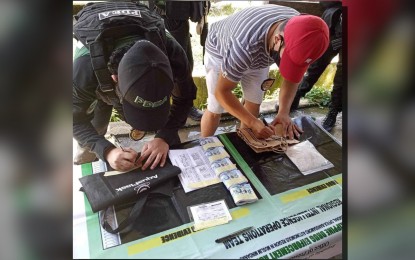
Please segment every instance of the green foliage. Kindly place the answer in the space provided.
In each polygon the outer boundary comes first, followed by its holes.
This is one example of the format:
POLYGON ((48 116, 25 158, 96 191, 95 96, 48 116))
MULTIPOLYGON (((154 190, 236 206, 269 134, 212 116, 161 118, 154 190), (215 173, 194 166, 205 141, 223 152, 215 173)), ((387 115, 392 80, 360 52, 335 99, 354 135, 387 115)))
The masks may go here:
POLYGON ((114 109, 113 108, 112 113, 110 118, 110 122, 118 122, 122 121, 118 112, 114 109))
POLYGON ((209 12, 209 16, 228 16, 238 11, 239 9, 232 6, 232 4, 224 4, 226 5, 219 6, 215 5, 211 5, 210 11, 209 12))
POLYGON ((331 89, 332 87, 333 82, 335 74, 337 69, 336 67, 336 63, 330 63, 326 68, 315 84, 315 86, 321 87, 327 90, 331 89))
MULTIPOLYGON (((243 94, 242 89, 240 84, 238 84, 236 88, 232 90, 232 92, 238 99, 242 98, 243 94)), ((195 104, 195 107, 201 110, 203 110, 207 109, 207 97, 206 95, 206 98, 204 99, 206 102, 199 102, 195 104)), ((206 94, 207 95, 207 92, 206 94)))
POLYGON ((279 92, 280 88, 278 87, 279 88, 271 89, 265 92, 264 101, 266 101, 277 100, 279 95, 279 92))
POLYGON ((323 87, 318 86, 314 86, 311 91, 306 94, 305 97, 306 98, 310 100, 310 102, 311 102, 319 106, 320 107, 324 107, 328 106, 329 103, 331 98, 331 92, 325 88, 323 87))
POLYGON ((278 69, 270 69, 269 73, 269 77, 275 79, 275 81, 272 86, 269 90, 265 92, 264 97, 264 101, 277 100, 279 93, 280 87, 282 83, 283 79, 278 69))
POLYGON ((242 98, 243 94, 242 89, 240 84, 239 82, 236 88, 232 90, 232 92, 238 99, 241 98, 242 98))
POLYGON ((197 108, 200 110, 204 110, 207 109, 207 102, 205 103, 200 104, 197 108))

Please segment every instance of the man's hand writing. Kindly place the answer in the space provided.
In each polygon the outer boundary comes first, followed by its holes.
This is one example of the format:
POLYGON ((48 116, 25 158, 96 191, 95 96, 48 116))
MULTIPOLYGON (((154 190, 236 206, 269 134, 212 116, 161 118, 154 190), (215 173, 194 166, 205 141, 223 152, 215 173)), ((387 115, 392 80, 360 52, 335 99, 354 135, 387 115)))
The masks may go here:
POLYGON ((105 157, 107 161, 113 169, 120 171, 128 171, 136 167, 135 160, 138 154, 136 151, 130 148, 124 148, 124 152, 121 148, 112 148, 112 149, 108 151, 105 157))
POLYGON ((259 119, 255 121, 251 128, 253 132, 256 137, 261 139, 265 139, 273 135, 274 133, 274 126, 271 125, 267 126, 260 120, 259 119))

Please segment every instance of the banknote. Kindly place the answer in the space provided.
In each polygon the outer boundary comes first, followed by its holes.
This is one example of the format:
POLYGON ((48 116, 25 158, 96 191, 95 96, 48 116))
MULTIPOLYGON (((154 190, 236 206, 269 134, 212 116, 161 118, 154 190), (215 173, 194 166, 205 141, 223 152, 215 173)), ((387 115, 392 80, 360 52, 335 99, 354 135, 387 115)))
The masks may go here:
POLYGON ((242 183, 244 184, 239 184, 235 185, 230 188, 230 192, 236 205, 241 205, 254 202, 258 200, 258 199, 254 191, 249 183, 242 183))
POLYGON ((219 177, 223 183, 224 183, 228 190, 235 185, 239 184, 246 183, 248 182, 247 178, 237 169, 235 169, 233 170, 221 173, 219 177))
POLYGON ((199 142, 202 147, 205 151, 210 148, 215 147, 222 147, 224 146, 221 142, 217 137, 205 137, 207 138, 203 138, 199 139, 199 142))
POLYGON ((229 170, 237 169, 236 167, 229 158, 225 158, 223 159, 217 160, 212 163, 211 164, 212 169, 215 171, 216 175, 216 176, 220 176, 220 174, 226 171, 231 171, 229 170))
POLYGON ((209 161, 212 163, 217 160, 218 160, 231 157, 229 155, 224 148, 219 146, 220 147, 214 147, 210 148, 205 151, 205 155, 207 156, 209 161))

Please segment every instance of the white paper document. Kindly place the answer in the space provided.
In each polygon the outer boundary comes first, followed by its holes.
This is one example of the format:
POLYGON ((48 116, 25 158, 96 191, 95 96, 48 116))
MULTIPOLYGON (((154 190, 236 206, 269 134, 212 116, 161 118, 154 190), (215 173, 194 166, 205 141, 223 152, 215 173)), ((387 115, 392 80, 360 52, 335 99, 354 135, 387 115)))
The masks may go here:
POLYGON ((104 161, 100 160, 96 161, 95 161, 91 163, 93 171, 93 173, 97 173, 106 172, 108 170, 107 167, 106 163, 104 161))
POLYGON ((169 156, 172 164, 180 168, 182 172, 179 176, 183 188, 186 193, 204 187, 221 182, 221 181, 216 175, 214 171, 211 167, 210 163, 201 146, 196 146, 196 147, 185 149, 169 150, 169 156))
POLYGON ((190 207, 190 211, 192 215, 194 223, 195 229, 196 231, 210 227, 228 223, 232 218, 229 211, 227 206, 224 200, 201 204, 190 207))

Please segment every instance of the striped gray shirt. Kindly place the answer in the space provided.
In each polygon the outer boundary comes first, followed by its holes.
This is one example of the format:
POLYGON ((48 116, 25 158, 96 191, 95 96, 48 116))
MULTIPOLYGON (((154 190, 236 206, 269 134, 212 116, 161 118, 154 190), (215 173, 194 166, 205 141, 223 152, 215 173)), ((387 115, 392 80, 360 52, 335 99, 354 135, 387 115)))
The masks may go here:
POLYGON ((222 60, 221 69, 225 77, 234 82, 239 82, 247 69, 260 69, 268 67, 274 63, 268 52, 266 36, 272 24, 299 14, 295 9, 283 6, 270 4, 266 5, 251 7, 242 10, 220 21, 213 23, 209 31, 205 47, 207 52, 211 55, 222 60))

